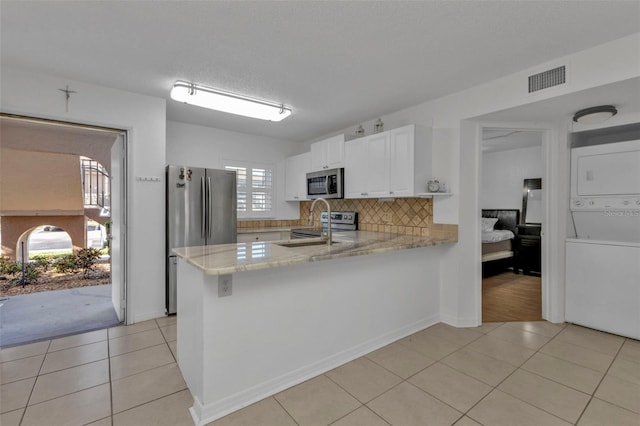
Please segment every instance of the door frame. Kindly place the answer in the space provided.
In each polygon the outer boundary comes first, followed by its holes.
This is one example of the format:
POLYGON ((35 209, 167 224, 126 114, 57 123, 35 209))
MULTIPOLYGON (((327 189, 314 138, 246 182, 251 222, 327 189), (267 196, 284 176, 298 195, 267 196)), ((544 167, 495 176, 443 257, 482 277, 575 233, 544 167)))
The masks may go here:
MULTIPOLYGON (((119 197, 121 222, 120 227, 120 232, 117 237, 120 242, 120 248, 121 254, 117 257, 123 262, 120 266, 120 298, 118 318, 122 324, 127 324, 130 296, 128 282, 128 263, 129 258, 128 243, 129 236, 128 229, 128 173, 128 148, 129 132, 123 129, 114 143, 119 143, 122 139, 122 154, 120 168, 122 172, 119 197)), ((112 266, 111 275, 113 285, 113 268, 112 266)), ((114 198, 111 197, 111 202, 113 206, 114 198)), ((113 255, 111 261, 113 266, 113 255)), ((111 189, 113 194, 113 185, 111 189)))
MULTIPOLYGON (((542 213, 541 223, 542 227, 541 236, 541 289, 542 293, 541 300, 541 316, 545 319, 545 309, 548 305, 548 278, 545 255, 549 252, 544 247, 547 239, 545 235, 548 217, 546 207, 548 205, 547 192, 548 179, 547 166, 547 146, 545 142, 548 138, 548 130, 537 128, 526 127, 502 126, 497 127, 486 125, 486 123, 480 123, 480 147, 479 163, 478 172, 481 179, 484 165, 482 151, 482 146, 483 140, 482 135, 485 129, 512 131, 533 132, 540 134, 541 144, 541 155, 542 167, 543 191, 544 209, 542 213)), ((480 282, 480 315, 482 315, 482 276, 480 282)), ((482 187, 480 186, 478 193, 478 199, 479 205, 482 195, 482 187)))
POLYGON ((39 117, 34 115, 30 115, 16 114, 0 111, 0 116, 19 120, 63 126, 89 129, 99 131, 106 131, 113 132, 118 134, 118 139, 122 134, 123 140, 123 159, 122 194, 119 200, 123 203, 122 210, 124 229, 124 238, 120 238, 123 249, 122 262, 122 294, 124 297, 124 313, 121 322, 127 325, 127 318, 130 311, 131 303, 131 292, 128 284, 129 272, 129 233, 127 227, 129 220, 129 212, 128 208, 129 194, 129 147, 130 129, 100 125, 60 119, 39 117))
MULTIPOLYGON (((564 321, 564 298, 559 298, 558 292, 564 288, 557 281, 550 278, 558 274, 550 269, 555 268, 550 256, 553 251, 552 233, 548 230, 557 228, 551 209, 555 195, 554 187, 559 187, 554 171, 553 153, 552 144, 557 141, 557 129, 549 123, 499 122, 480 120, 474 122, 476 127, 475 140, 477 156, 476 161, 477 169, 477 183, 482 177, 482 156, 481 152, 482 136, 482 130, 486 128, 511 130, 542 131, 543 180, 547 190, 543 192, 544 207, 542 221, 543 226, 541 246, 542 318, 551 322, 564 321)), ((478 324, 482 324, 482 273, 475 275, 476 300, 478 324)), ((479 185, 475 194, 476 206, 480 206, 481 191, 479 185)), ((478 249, 479 262, 481 265, 481 251, 478 249)))

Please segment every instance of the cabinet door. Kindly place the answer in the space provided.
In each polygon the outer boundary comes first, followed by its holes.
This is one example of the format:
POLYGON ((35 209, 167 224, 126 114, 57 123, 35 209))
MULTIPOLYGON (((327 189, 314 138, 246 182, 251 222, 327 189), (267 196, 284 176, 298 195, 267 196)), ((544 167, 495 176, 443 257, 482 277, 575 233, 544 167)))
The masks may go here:
POLYGON ((344 167, 344 147, 345 143, 344 139, 344 135, 341 134, 326 140, 326 144, 327 154, 326 159, 328 168, 337 168, 344 167))
POLYGON ((288 237, 283 238, 281 231, 274 231, 270 232, 243 233, 237 235, 237 243, 247 243, 265 241, 275 241, 284 239, 288 239, 288 237))
POLYGON ((389 197, 389 132, 383 132, 383 133, 372 135, 366 138, 368 149, 368 156, 366 179, 367 192, 370 197, 389 197))
POLYGON ((326 170, 328 169, 344 167, 344 150, 345 138, 343 133, 324 140, 311 144, 311 161, 312 171, 326 170))
POLYGON ((237 235, 237 243, 250 243, 256 241, 257 241, 258 237, 257 234, 247 233, 241 233, 237 235))
POLYGON ((368 143, 366 138, 362 138, 346 142, 345 147, 345 198, 365 198, 367 195, 367 191, 368 155, 368 143))
POLYGON ((311 156, 309 152, 295 156, 289 157, 285 160, 285 197, 286 201, 297 201, 306 199, 306 173, 311 170, 311 156))
POLYGON ((390 195, 397 196, 410 196, 414 195, 414 147, 415 135, 414 126, 408 126, 390 131, 390 156, 389 169, 390 195))
POLYGON ((328 168, 327 162, 328 146, 326 139, 325 141, 321 141, 311 144, 311 171, 318 171, 323 170, 328 168))

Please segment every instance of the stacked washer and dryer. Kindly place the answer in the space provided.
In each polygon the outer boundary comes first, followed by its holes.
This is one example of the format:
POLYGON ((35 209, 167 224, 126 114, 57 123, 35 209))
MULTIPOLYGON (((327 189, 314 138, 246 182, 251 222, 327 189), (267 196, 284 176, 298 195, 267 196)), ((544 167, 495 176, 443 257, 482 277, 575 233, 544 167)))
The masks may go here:
POLYGON ((596 139, 596 144, 592 141, 585 143, 573 142, 571 152, 571 192, 570 209, 576 237, 566 239, 566 321, 640 340, 640 140, 631 140, 602 143, 596 139))

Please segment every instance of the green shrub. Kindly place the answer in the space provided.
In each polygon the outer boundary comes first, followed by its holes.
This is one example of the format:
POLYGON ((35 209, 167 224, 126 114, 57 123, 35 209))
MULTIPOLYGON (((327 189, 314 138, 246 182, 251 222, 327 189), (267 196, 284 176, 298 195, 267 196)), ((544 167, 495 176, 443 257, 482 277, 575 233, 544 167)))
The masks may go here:
POLYGON ((90 248, 86 248, 78 251, 77 255, 78 263, 83 270, 85 278, 87 277, 90 271, 92 271, 96 262, 101 256, 101 251, 98 249, 90 248))
POLYGON ((31 262, 37 266, 42 272, 44 272, 48 271, 51 266, 53 259, 57 258, 59 256, 43 255, 36 255, 31 258, 31 262))
MULTIPOLYGON (((0 275, 7 276, 11 276, 10 281, 13 283, 20 283, 22 280, 22 264, 5 257, 0 257, 0 275)), ((42 273, 42 267, 36 263, 26 262, 24 266, 24 276, 25 284, 36 282, 42 273)))
POLYGON ((73 254, 66 254, 55 259, 53 263, 53 270, 59 273, 74 273, 78 272, 81 268, 81 266, 77 256, 73 254))
POLYGON ((85 277, 88 277, 90 271, 94 270, 94 266, 101 255, 101 251, 98 249, 90 248, 80 249, 77 253, 64 255, 54 260, 53 265, 53 269, 59 273, 75 273, 81 270, 83 271, 85 277))
MULTIPOLYGON (((25 275, 24 273, 25 284, 33 283, 37 281, 40 276, 42 272, 40 267, 34 263, 25 263, 25 275)), ((19 282, 22 278, 21 273, 13 280, 19 282)))
POLYGON ((21 266, 17 262, 6 257, 0 257, 0 275, 5 275, 12 276, 17 273, 21 272, 21 266))

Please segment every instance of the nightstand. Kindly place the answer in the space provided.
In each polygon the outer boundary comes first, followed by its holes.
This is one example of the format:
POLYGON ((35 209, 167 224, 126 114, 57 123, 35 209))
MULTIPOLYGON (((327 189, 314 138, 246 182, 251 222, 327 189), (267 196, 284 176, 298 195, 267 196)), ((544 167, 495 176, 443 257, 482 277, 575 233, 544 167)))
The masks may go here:
POLYGON ((517 274, 521 269, 524 274, 534 274, 539 275, 541 272, 541 225, 535 224, 517 225, 517 234, 515 240, 515 253, 514 270, 517 274))

